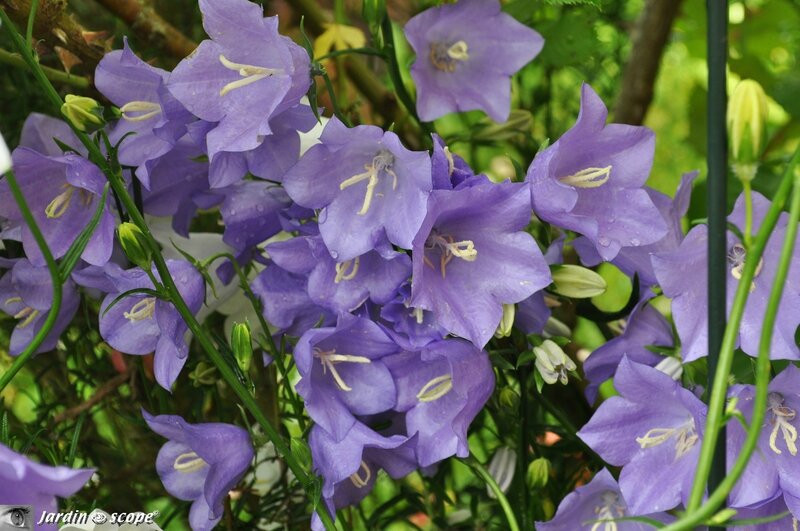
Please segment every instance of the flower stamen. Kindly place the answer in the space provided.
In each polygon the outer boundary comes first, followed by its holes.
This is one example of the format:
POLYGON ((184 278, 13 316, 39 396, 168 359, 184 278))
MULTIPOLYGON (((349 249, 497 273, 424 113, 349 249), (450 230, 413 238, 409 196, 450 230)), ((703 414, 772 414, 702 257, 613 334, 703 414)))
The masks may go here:
POLYGON ((230 70, 236 71, 243 78, 225 85, 220 91, 219 95, 224 96, 233 90, 244 87, 261 80, 275 75, 284 73, 284 69, 278 69, 235 63, 227 59, 224 55, 220 55, 219 59, 223 66, 230 70))
POLYGON ((392 190, 396 190, 398 182, 398 177, 393 168, 395 160, 394 155, 387 150, 380 150, 373 158, 370 164, 365 164, 364 167, 366 171, 347 178, 339 186, 340 190, 344 190, 351 186, 355 185, 366 180, 367 184, 364 200, 361 208, 358 212, 358 215, 364 215, 368 212, 375 194, 375 190, 379 182, 380 173, 384 172, 392 177, 392 190))
POLYGON ((792 456, 796 456, 798 452, 796 443, 798 436, 797 429, 790 423, 796 418, 796 410, 784 405, 785 399, 780 393, 769 393, 768 402, 768 410, 773 413, 773 417, 770 422, 774 425, 769 438, 769 447, 777 454, 781 456, 782 452, 777 446, 777 438, 779 431, 782 436, 789 452, 792 456))
POLYGON ((372 472, 366 462, 362 460, 359 470, 350 476, 350 479, 354 486, 358 488, 363 488, 367 486, 372 476, 372 472), (359 473, 363 470, 364 472, 364 477, 362 478, 359 473))
POLYGON ((432 402, 448 394, 453 388, 452 375, 446 374, 434 378, 427 382, 418 393, 415 397, 421 402, 432 402))
POLYGON ((129 312, 124 312, 123 316, 131 322, 137 322, 146 319, 152 318, 154 314, 156 300, 155 297, 148 297, 139 301, 132 306, 129 312))
POLYGON ((162 109, 160 105, 154 102, 142 101, 132 101, 119 108, 122 118, 132 122, 145 121, 162 113, 162 109), (134 115, 130 113, 143 113, 134 115))
POLYGON ((335 350, 329 351, 324 351, 314 348, 314 356, 320 359, 325 375, 329 371, 340 390, 347 392, 352 391, 352 387, 348 386, 344 381, 335 367, 336 364, 344 362, 367 364, 371 363, 370 359, 363 356, 340 354, 336 354, 335 350))
POLYGON ((17 326, 18 329, 22 329, 30 325, 36 318, 40 314, 39 310, 35 310, 29 307, 25 307, 20 311, 13 316, 16 319, 23 319, 22 322, 18 323, 17 326))
POLYGON ((591 527, 591 531, 598 531, 601 529, 604 531, 617 531, 618 527, 614 519, 625 517, 625 507, 619 503, 619 495, 611 491, 606 491, 601 497, 602 505, 596 506, 594 511, 597 516, 599 521, 595 522, 591 527))
POLYGON ((174 470, 184 473, 191 473, 199 470, 208 465, 209 464, 199 457, 197 453, 193 452, 187 452, 179 455, 175 460, 173 464, 174 470))
POLYGON ((458 63, 467 61, 469 59, 468 46, 464 40, 460 40, 451 44, 438 42, 432 43, 430 47, 429 58, 434 67, 440 71, 451 72, 455 71, 458 63))
POLYGON ((612 165, 603 168, 591 167, 583 169, 571 175, 557 179, 564 184, 580 188, 597 188, 609 181, 612 165))
POLYGON ((676 440, 675 445, 676 455, 676 459, 680 458, 691 450, 697 442, 699 437, 695 431, 693 423, 691 421, 684 426, 676 428, 655 428, 650 430, 642 437, 637 437, 636 441, 642 449, 651 448, 660 445, 675 436, 676 440))
MULTIPOLYGON (((425 249, 433 249, 438 247, 442 252, 440 259, 439 267, 443 278, 446 278, 446 267, 454 257, 459 258, 468 262, 473 262, 477 259, 478 253, 473 240, 466 240, 456 241, 452 236, 446 235, 441 235, 434 232, 429 237, 426 243, 425 249)), ((426 256, 422 260, 435 271, 436 268, 431 260, 426 256)))
POLYGON ((337 284, 343 280, 348 281, 353 279, 358 272, 360 264, 360 257, 357 257, 353 260, 349 260, 342 263, 337 263, 335 266, 336 273, 334 281, 337 284))

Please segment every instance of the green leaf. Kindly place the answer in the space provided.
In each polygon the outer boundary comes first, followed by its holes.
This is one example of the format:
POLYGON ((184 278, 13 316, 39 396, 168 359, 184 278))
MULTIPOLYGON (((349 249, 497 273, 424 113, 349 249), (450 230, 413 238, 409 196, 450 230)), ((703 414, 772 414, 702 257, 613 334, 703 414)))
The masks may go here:
POLYGON ((89 242, 101 218, 106 205, 106 200, 109 188, 109 183, 106 183, 99 204, 94 213, 92 218, 89 223, 78 236, 68 250, 61 262, 59 267, 59 271, 62 282, 66 282, 89 242))
POLYGON ((541 33, 545 39, 545 45, 537 60, 546 66, 584 66, 600 53, 603 47, 597 37, 595 26, 596 14, 581 10, 571 10, 556 20, 545 24, 541 26, 541 33))
POLYGON ((602 7, 601 0, 545 0, 545 3, 552 5, 558 6, 571 5, 588 5, 596 8, 600 11, 602 7))

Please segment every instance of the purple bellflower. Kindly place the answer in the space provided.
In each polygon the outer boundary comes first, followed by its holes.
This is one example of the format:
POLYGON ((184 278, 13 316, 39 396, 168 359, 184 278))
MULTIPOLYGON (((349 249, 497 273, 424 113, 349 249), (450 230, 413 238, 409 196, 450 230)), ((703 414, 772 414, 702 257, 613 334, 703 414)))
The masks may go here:
POLYGON ((435 340, 442 339, 447 335, 447 331, 437 324, 434 313, 420 308, 414 308, 410 306, 411 290, 410 283, 406 283, 399 288, 394 299, 383 305, 380 309, 379 321, 390 336, 404 349, 414 351, 423 347, 435 340))
POLYGON ((578 432, 578 436, 608 463, 614 466, 622 466, 619 483, 631 515, 644 515, 669 510, 686 501, 690 493, 699 453, 706 412, 706 407, 696 396, 659 370, 623 359, 619 366, 614 383, 621 396, 614 396, 603 402, 590 421, 578 432))
POLYGON ((729 528, 732 531, 792 531, 800 525, 800 520, 789 511, 783 498, 779 497, 764 504, 748 508, 736 508, 735 520, 752 520, 769 518, 789 512, 782 518, 758 524, 742 525, 733 526, 729 528))
POLYGON ((172 73, 167 86, 171 93, 190 111, 202 120, 218 123, 207 135, 208 156, 212 163, 218 153, 228 151, 237 152, 248 151, 258 147, 266 136, 272 133, 271 118, 297 104, 310 86, 310 61, 306 52, 288 38, 279 35, 277 17, 264 17, 261 6, 246 0, 200 0, 204 28, 211 39, 203 41, 195 52, 181 62, 172 73))
POLYGON ((524 230, 530 221, 530 199, 528 189, 522 184, 506 183, 498 185, 489 182, 462 189, 433 191, 429 199, 427 214, 413 243, 413 274, 411 307, 433 311, 438 323, 452 333, 468 339, 481 348, 490 340, 502 318, 503 305, 520 302, 551 283, 550 271, 533 237, 524 230))
POLYGON ((406 429, 409 436, 416 436, 416 448, 418 465, 425 468, 454 455, 465 457, 469 455, 467 431, 471 422, 483 408, 494 389, 494 374, 487 354, 469 342, 461 339, 446 339, 431 343, 418 352, 404 352, 386 359, 395 381, 397 396, 395 410, 406 413, 406 429))
POLYGON ((186 132, 186 124, 195 118, 182 106, 166 88, 169 73, 144 62, 133 53, 125 38, 123 49, 113 51, 105 55, 96 68, 94 81, 98 90, 120 109, 121 117, 109 133, 109 139, 113 146, 121 142, 118 153, 120 164, 137 167, 136 174, 146 189, 150 187, 150 172, 153 161, 167 153, 186 132))
MULTIPOLYGON (((672 313, 681 342, 682 354, 685 363, 707 355, 707 226, 701 225, 692 229, 678 248, 671 252, 653 255, 654 270, 665 295, 672 299, 672 313)), ((739 333, 739 343, 742 350, 753 357, 757 354, 763 319, 779 260, 788 218, 787 214, 783 213, 768 241, 752 282, 739 333)), ((800 321, 800 246, 796 246, 778 312, 770 355, 771 359, 800 359, 800 351, 795 341, 795 332, 800 321)), ((744 268, 747 252, 737 236, 728 231, 728 260, 727 297, 729 311, 744 268)), ((769 200, 753 192, 753 230, 757 231, 769 207, 769 200)), ((745 215, 744 198, 740 196, 727 220, 743 230, 745 215)))
POLYGON ((326 124, 320 139, 322 143, 312 147, 284 177, 284 185, 288 194, 296 203, 307 208, 322 209, 319 214, 319 231, 334 260, 341 262, 353 259, 375 248, 385 248, 388 242, 409 250, 425 215, 425 200, 431 189, 431 162, 427 153, 410 151, 403 147, 397 135, 374 126, 363 125, 348 129, 338 119, 332 119, 326 124))
POLYGON ((447 4, 425 10, 408 21, 404 29, 407 38, 417 57, 411 68, 411 74, 417 86, 417 111, 421 120, 431 121, 448 113, 482 109, 496 122, 503 122, 508 118, 511 104, 511 76, 532 60, 542 49, 544 40, 539 34, 501 11, 501 4, 496 0, 461 0, 454 4, 447 4))
POLYGON ((253 448, 247 431, 234 425, 219 423, 190 424, 180 417, 173 415, 153 416, 143 410, 144 419, 152 430, 169 440, 159 451, 156 462, 156 469, 167 492, 181 500, 192 501, 189 517, 189 523, 194 531, 208 531, 214 528, 223 515, 223 501, 230 490, 236 486, 250 466, 254 456, 253 448))
POLYGON ((340 316, 336 327, 321 328, 308 330, 300 339, 295 347, 294 356, 301 378, 296 387, 298 393, 303 397, 310 417, 336 441, 341 441, 356 422, 355 415, 373 415, 393 409, 398 398, 393 377, 385 363, 387 356, 398 353, 400 349, 380 327, 370 320, 345 314, 340 316))
MULTIPOLYGON (((34 522, 38 522, 43 512, 56 513, 58 509, 56 497, 66 498, 79 491, 94 473, 94 469, 74 469, 62 466, 53 467, 33 462, 26 457, 15 452, 0 443, 0 499, 4 505, 30 505, 36 513, 29 518, 34 522)), ((55 524, 36 525, 37 531, 56 531, 57 527, 55 524)), ((5 529, 18 527, 12 523, 5 529)), ((32 529, 26 525, 25 529, 32 529)))
MULTIPOLYGON (((48 316, 52 303, 53 290, 49 270, 45 267, 35 267, 26 259, 19 259, 14 263, 13 268, 0 279, 0 310, 18 320, 11 335, 9 353, 13 356, 20 354, 28 345, 43 326, 48 316)), ((73 282, 69 280, 62 286, 62 303, 53 328, 46 338, 38 348, 37 353, 52 350, 56 345, 60 336, 70 323, 79 306, 80 298, 73 282)))
MULTIPOLYGON (((187 359, 189 347, 187 340, 188 327, 178 312, 171 303, 143 293, 130 294, 111 305, 121 295, 129 290, 154 287, 147 273, 140 268, 124 270, 109 262, 102 275, 91 269, 73 273, 73 277, 81 285, 102 290, 108 293, 101 305, 99 328, 101 336, 114 348, 126 354, 141 355, 155 352, 154 371, 156 379, 163 388, 169 390, 177 378, 187 359)), ((181 260, 168 260, 167 265, 173 279, 190 310, 196 315, 203 303, 205 292, 205 283, 199 272, 188 262, 181 260)), ((153 273, 158 278, 154 268, 153 273)))
POLYGON ((643 187, 652 166, 654 151, 654 133, 645 127, 616 124, 606 125, 607 110, 602 101, 589 85, 584 84, 581 93, 581 110, 575 125, 556 142, 536 156, 528 171, 527 179, 531 187, 533 211, 543 220, 563 228, 578 232, 589 239, 602 259, 608 261, 615 258, 623 246, 636 247, 657 242, 667 234, 667 224, 653 201, 643 187))

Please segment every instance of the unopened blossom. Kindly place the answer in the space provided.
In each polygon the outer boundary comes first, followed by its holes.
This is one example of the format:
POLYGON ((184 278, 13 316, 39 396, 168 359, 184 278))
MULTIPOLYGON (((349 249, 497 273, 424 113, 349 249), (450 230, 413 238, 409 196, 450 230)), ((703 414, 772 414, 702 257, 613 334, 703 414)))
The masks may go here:
MULTIPOLYGON (((708 336, 707 315, 707 226, 699 225, 691 230, 677 249, 652 256, 654 270, 665 295, 672 299, 672 314, 681 342, 681 351, 685 363, 707 355, 708 336)), ((780 258, 788 217, 787 213, 782 213, 767 243, 753 279, 738 335, 739 347, 752 357, 757 355, 764 316, 780 258)), ((796 245, 778 311, 770 352, 771 359, 800 359, 800 350, 795 341, 795 332, 800 322, 800 246, 796 245)), ((732 230, 727 232, 727 298, 729 310, 739 284, 747 257, 747 250, 732 230)), ((757 231, 770 206, 769 200, 753 191, 753 231, 757 231)), ((744 230, 745 225, 745 197, 740 195, 727 221, 744 230)))
POLYGON ((393 409, 405 413, 406 429, 409 436, 416 436, 417 461, 420 467, 426 467, 452 456, 465 457, 469 455, 467 431, 471 422, 483 408, 494 389, 495 379, 487 353, 462 339, 446 339, 431 343, 417 352, 405 352, 385 359, 394 378, 397 391, 397 402, 393 409))
POLYGON ((115 50, 105 55, 96 68, 94 82, 100 92, 120 109, 121 116, 109 133, 109 139, 112 145, 119 145, 118 158, 122 165, 137 167, 136 174, 144 187, 149 189, 151 184, 150 173, 153 162, 161 156, 167 153, 186 132, 186 124, 194 118, 165 87, 170 73, 145 63, 132 52, 125 38, 122 50, 115 50))
MULTIPOLYGON (((75 469, 62 466, 55 467, 37 463, 0 443, 0 498, 3 504, 0 514, 11 506, 31 506, 33 510, 27 515, 27 522, 38 522, 43 512, 54 513, 58 511, 57 497, 66 498, 78 492, 94 473, 94 469, 75 469)), ((58 527, 54 524, 36 525, 37 531, 55 531, 58 527)), ((10 526, 5 528, 13 528, 22 526, 10 526)))
POLYGON ((223 502, 229 491, 236 486, 249 468, 254 457, 254 453, 248 432, 242 428, 228 424, 218 423, 189 424, 181 416, 171 415, 154 416, 143 410, 142 414, 150 429, 169 440, 159 451, 156 461, 156 469, 167 492, 179 499, 193 502, 189 514, 189 523, 194 531, 207 531, 214 528, 223 515, 223 502))
POLYGON ((445 4, 425 10, 408 21, 404 29, 407 39, 418 56, 410 69, 417 88, 417 111, 422 121, 431 121, 451 112, 460 112, 478 109, 485 111, 494 121, 503 122, 508 118, 511 104, 511 76, 533 59, 542 49, 544 40, 538 33, 502 11, 498 0, 461 0, 454 4, 445 4))
POLYGON ((251 150, 259 146, 264 137, 272 133, 270 122, 273 116, 297 104, 310 85, 310 61, 307 53, 287 37, 279 35, 277 17, 263 17, 262 6, 245 0, 200 0, 199 4, 203 17, 203 26, 210 38, 201 42, 198 48, 175 68, 167 85, 170 92, 189 110, 204 121, 217 123, 206 138, 209 158, 212 162, 217 153, 228 151, 238 152, 251 150))
POLYGON ((0 176, 10 170, 12 166, 11 157, 9 150, 1 134, 0 137, 0 176))
MULTIPOLYGON (((9 353, 13 356, 20 354, 30 343, 43 326, 48 317, 53 301, 52 279, 47 267, 35 267, 25 258, 15 261, 12 268, 0 278, 0 311, 12 317, 17 321, 10 338, 9 353)), ((62 300, 58 315, 50 332, 38 348, 37 353, 45 352, 54 349, 60 336, 70 323, 78 308, 80 300, 74 283, 68 279, 62 286, 62 300)))
POLYGON ((564 385, 568 384, 569 373, 576 370, 577 367, 573 360, 562 350, 560 346, 551 340, 547 339, 539 346, 532 348, 536 359, 535 366, 537 370, 547 384, 555 384, 557 381, 564 385))
POLYGON ((475 174, 463 158, 456 154, 452 153, 441 137, 432 133, 433 147, 431 157, 433 189, 451 189, 467 180, 475 177, 475 174))
POLYGON ((389 242, 404 249, 411 249, 412 242, 425 216, 425 200, 431 189, 431 162, 427 153, 410 151, 404 147, 395 133, 385 132, 376 126, 364 125, 348 129, 338 119, 330 119, 320 137, 321 143, 312 147, 284 177, 283 183, 288 194, 298 204, 308 208, 321 209, 319 216, 320 233, 333 259, 340 262, 353 259, 379 246, 386 247, 389 242))
POLYGON ((478 347, 483 347, 493 335, 503 316, 503 305, 520 302, 551 283, 550 271, 533 237, 524 231, 530 220, 530 200, 528 191, 523 184, 513 183, 495 184, 487 182, 466 188, 433 191, 428 202, 426 217, 413 243, 413 273, 411 306, 432 311, 438 323, 452 333, 470 340, 478 347))
MULTIPOLYGON (((187 359, 189 348, 186 323, 171 302, 159 299, 152 295, 144 293, 134 293, 117 300, 122 294, 130 290, 143 288, 154 289, 153 284, 146 272, 139 268, 124 270, 110 262, 102 272, 94 270, 76 272, 72 275, 80 285, 103 290, 108 293, 101 304, 99 326, 100 334, 109 345, 125 354, 140 355, 155 352, 154 371, 156 379, 163 388, 169 390, 177 378, 187 359)), ((178 290, 191 311, 196 314, 202 306, 205 292, 205 283, 201 275, 190 263, 183 260, 167 260, 167 266, 178 290)), ((158 279, 158 274, 153 267, 153 273, 158 279)))
POLYGON ((618 482, 631 515, 644 515, 673 509, 682 502, 686 505, 697 465, 705 421, 706 406, 691 392, 659 370, 622 358, 613 383, 620 396, 613 396, 602 403, 589 422, 578 432, 578 436, 610 465, 623 467, 618 482))
POLYGON ((394 379, 386 365, 386 357, 398 353, 400 349, 378 325, 368 319, 346 315, 341 315, 336 326, 308 330, 300 339, 295 347, 294 358, 301 378, 296 387, 298 393, 303 397, 310 417, 337 441, 341 441, 356 422, 355 415, 374 415, 394 408, 397 398, 394 379))
POLYGON ((230 246, 239 254, 252 250, 256 246, 281 231, 282 227, 281 220, 282 213, 293 204, 283 189, 276 184, 257 180, 251 180, 240 182, 218 191, 224 198, 219 210, 225 226, 223 241, 230 246))
POLYGON ((667 225, 659 210, 643 187, 651 169, 654 153, 654 133, 645 127, 616 124, 606 125, 607 110, 602 101, 589 85, 584 84, 581 93, 581 110, 575 125, 553 144, 538 154, 528 170, 527 177, 531 189, 533 209, 537 216, 551 224, 580 233, 589 239, 603 260, 614 260, 622 247, 636 247, 657 242, 667 234, 667 225))
MULTIPOLYGON (((644 523, 633 521, 615 521, 619 519, 628 517, 636 513, 631 513, 619 486, 607 469, 601 469, 588 484, 579 487, 561 502, 554 517, 548 522, 536 522, 536 529, 543 531, 646 531, 654 527, 644 523)), ((665 513, 643 515, 665 523, 672 521, 675 518, 665 513)))

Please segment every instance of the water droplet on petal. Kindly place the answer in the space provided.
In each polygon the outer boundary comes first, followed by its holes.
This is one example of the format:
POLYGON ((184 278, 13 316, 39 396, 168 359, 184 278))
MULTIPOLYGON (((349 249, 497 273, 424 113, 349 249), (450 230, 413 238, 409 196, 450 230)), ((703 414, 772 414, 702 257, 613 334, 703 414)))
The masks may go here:
POLYGON ((610 245, 610 241, 609 239, 605 237, 602 237, 598 239, 598 243, 602 246, 604 247, 608 247, 610 245))
POLYGON ((337 260, 338 256, 338 252, 334 250, 330 250, 330 254, 332 259, 335 260, 337 260))
POLYGON ((641 245, 641 241, 637 238, 634 238, 630 240, 630 245, 633 246, 637 246, 641 245))

